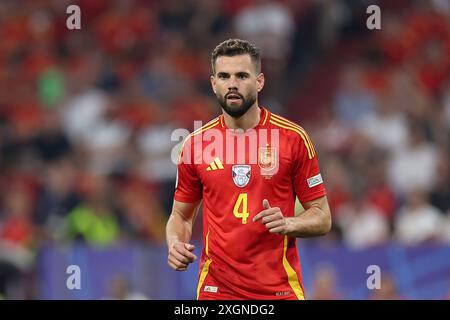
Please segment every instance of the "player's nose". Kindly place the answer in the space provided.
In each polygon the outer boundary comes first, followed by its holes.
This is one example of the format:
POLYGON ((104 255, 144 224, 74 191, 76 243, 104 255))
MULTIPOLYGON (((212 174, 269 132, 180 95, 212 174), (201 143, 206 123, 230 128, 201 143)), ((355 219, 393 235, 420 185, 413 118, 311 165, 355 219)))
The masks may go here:
POLYGON ((231 91, 237 91, 238 89, 238 82, 236 78, 237 77, 231 76, 229 79, 228 85, 228 89, 231 91))
POLYGON ((238 92, 238 88, 235 86, 229 86, 228 88, 229 92, 234 92, 232 93, 238 92))

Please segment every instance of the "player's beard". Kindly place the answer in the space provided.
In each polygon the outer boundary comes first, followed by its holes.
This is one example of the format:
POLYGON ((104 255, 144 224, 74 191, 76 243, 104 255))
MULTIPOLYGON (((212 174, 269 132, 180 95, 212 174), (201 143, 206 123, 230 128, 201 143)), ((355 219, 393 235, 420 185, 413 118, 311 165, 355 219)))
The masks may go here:
POLYGON ((220 105, 227 114, 234 118, 239 118, 245 114, 252 106, 256 101, 257 98, 255 94, 250 93, 245 97, 239 93, 235 92, 230 92, 223 96, 219 94, 215 94, 220 105), (232 106, 228 103, 227 96, 229 94, 238 95, 241 101, 240 105, 232 106))

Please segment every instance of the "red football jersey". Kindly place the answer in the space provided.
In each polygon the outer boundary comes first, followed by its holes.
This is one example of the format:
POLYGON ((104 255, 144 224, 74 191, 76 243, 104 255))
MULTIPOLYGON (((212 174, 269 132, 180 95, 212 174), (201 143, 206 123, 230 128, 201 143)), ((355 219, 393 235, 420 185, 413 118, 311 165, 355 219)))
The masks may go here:
POLYGON ((201 254, 197 299, 304 299, 301 270, 296 243, 297 238, 270 233, 260 221, 254 222, 251 219, 263 209, 263 199, 268 199, 271 207, 279 207, 285 217, 293 217, 296 196, 302 203, 321 197, 326 194, 313 144, 303 128, 261 107, 261 120, 255 128, 239 133, 227 128, 222 115, 192 133, 186 138, 181 150, 176 185, 175 200, 189 204, 203 198, 203 232, 204 246, 201 254))

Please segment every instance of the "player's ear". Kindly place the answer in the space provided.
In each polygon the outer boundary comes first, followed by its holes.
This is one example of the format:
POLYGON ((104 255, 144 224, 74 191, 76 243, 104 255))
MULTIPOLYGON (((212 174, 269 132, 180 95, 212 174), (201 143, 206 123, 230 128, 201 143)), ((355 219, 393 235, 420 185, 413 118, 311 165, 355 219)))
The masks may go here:
POLYGON ((263 88, 265 83, 265 77, 263 73, 259 73, 257 76, 257 89, 258 93, 259 91, 260 93, 263 88))
POLYGON ((214 93, 216 94, 216 80, 213 74, 212 76, 211 74, 210 79, 212 88, 214 93))

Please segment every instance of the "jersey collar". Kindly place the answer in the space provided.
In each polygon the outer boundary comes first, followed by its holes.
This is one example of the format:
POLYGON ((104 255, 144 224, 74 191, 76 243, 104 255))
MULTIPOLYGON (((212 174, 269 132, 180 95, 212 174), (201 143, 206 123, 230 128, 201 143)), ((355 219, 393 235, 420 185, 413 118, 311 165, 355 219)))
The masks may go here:
MULTIPOLYGON (((260 120, 258 124, 252 129, 262 128, 266 126, 269 122, 270 118, 270 112, 264 107, 260 107, 260 120)), ((229 129, 226 125, 224 120, 224 116, 223 113, 220 117, 220 123, 222 127, 222 128, 229 129)))

